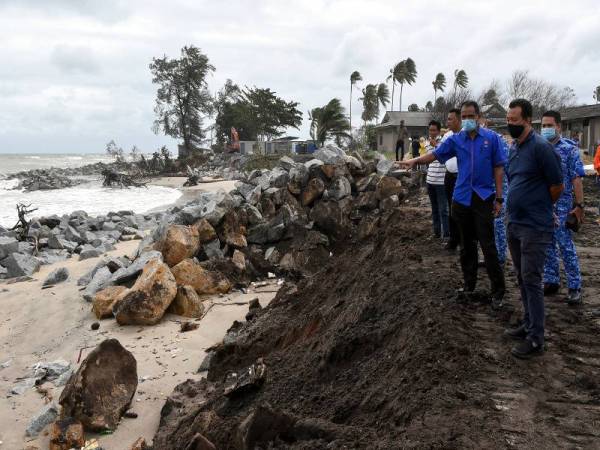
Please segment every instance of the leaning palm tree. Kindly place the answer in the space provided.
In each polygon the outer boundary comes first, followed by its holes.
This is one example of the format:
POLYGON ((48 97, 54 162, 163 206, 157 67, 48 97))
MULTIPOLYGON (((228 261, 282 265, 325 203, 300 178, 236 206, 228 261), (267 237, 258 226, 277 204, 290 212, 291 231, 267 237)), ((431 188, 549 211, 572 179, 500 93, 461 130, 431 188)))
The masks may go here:
POLYGON ((350 95, 349 114, 349 118, 350 128, 352 125, 352 99, 353 87, 358 81, 362 81, 362 77, 360 73, 357 71, 355 71, 351 74, 350 79, 350 84, 351 82, 350 91, 350 95))
POLYGON ((456 69, 454 72, 454 78, 455 76, 454 85, 454 91, 455 89, 456 91, 457 87, 463 88, 463 89, 467 87, 468 83, 468 77, 466 73, 463 69, 456 69))
POLYGON ((394 111, 394 105, 395 85, 397 80, 398 74, 398 70, 400 66, 401 63, 397 63, 391 70, 390 68, 390 75, 386 78, 386 82, 392 81, 391 105, 391 111, 394 111))
POLYGON ((310 131, 311 138, 323 146, 326 140, 332 138, 338 139, 342 137, 350 137, 350 124, 345 114, 345 111, 339 99, 334 98, 325 106, 312 109, 309 113, 309 119, 311 120, 310 131))
POLYGON ((377 92, 376 95, 378 104, 377 111, 377 119, 379 115, 379 105, 380 105, 385 108, 390 101, 390 94, 388 86, 384 83, 380 83, 377 88, 377 92))
POLYGON ((434 90, 434 105, 437 99, 437 91, 444 92, 444 88, 446 87, 446 79, 443 73, 438 73, 435 78, 435 79, 432 83, 434 90))
POLYGON ((376 119, 378 115, 379 104, 378 91, 378 86, 374 84, 368 84, 362 91, 363 97, 359 99, 363 104, 363 112, 361 117, 365 123, 376 119))
POLYGON ((402 61, 396 66, 394 70, 396 79, 400 85, 399 106, 399 111, 401 111, 402 104, 402 100, 403 88, 404 84, 412 85, 416 80, 417 74, 416 65, 411 58, 406 58, 408 59, 402 61))

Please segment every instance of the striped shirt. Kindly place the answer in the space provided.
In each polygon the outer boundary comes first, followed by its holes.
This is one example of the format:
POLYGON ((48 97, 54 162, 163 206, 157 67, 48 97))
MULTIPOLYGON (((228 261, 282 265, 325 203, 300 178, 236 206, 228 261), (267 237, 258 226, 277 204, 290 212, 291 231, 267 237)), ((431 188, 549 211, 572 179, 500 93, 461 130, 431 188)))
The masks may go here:
MULTIPOLYGON (((430 163, 427 170, 426 183, 434 185, 444 185, 444 181, 446 170, 445 164, 440 163, 437 159, 430 163)), ((431 153, 436 148, 431 146, 429 142, 427 142, 427 153, 431 153)))

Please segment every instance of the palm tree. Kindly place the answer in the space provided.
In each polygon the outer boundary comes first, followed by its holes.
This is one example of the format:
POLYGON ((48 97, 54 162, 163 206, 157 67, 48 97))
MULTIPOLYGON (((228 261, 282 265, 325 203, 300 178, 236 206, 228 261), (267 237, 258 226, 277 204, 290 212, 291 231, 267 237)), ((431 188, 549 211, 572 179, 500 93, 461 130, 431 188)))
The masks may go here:
POLYGON ((403 88, 404 84, 412 85, 415 81, 417 76, 416 64, 414 62, 411 58, 407 58, 399 63, 394 67, 394 74, 396 81, 400 84, 399 107, 399 111, 401 111, 402 101, 403 88))
POLYGON ((444 92, 444 88, 446 87, 446 79, 443 73, 438 73, 435 78, 435 79, 432 83, 434 90, 434 104, 437 99, 437 92, 438 90, 442 92, 444 92))
POLYGON ((361 117, 365 123, 374 120, 378 117, 379 103, 380 101, 378 95, 378 86, 374 84, 368 84, 362 91, 363 97, 359 99, 363 102, 363 112, 361 117))
POLYGON ((362 81, 362 77, 360 73, 357 71, 355 71, 351 74, 350 79, 351 86, 350 89, 350 94, 349 115, 349 120, 350 126, 351 128, 352 114, 352 97, 353 87, 358 81, 362 81))
POLYGON ((458 87, 462 88, 466 88, 468 84, 468 77, 466 73, 463 69, 456 69, 454 72, 455 79, 454 82, 454 89, 455 91, 458 87))
POLYGON ((600 101, 600 85, 596 87, 594 91, 593 97, 596 101, 596 103, 599 103, 600 101))
POLYGON ((319 143, 322 147, 327 139, 332 138, 350 137, 350 124, 345 114, 345 111, 339 99, 334 98, 325 106, 312 109, 309 113, 309 119, 311 120, 310 131, 311 138, 319 143))
MULTIPOLYGON (((390 94, 388 86, 384 83, 380 83, 377 88, 377 94, 378 105, 380 104, 385 110, 385 108, 390 101, 390 94)), ((379 108, 378 106, 378 112, 377 117, 378 119, 379 112, 379 108)))

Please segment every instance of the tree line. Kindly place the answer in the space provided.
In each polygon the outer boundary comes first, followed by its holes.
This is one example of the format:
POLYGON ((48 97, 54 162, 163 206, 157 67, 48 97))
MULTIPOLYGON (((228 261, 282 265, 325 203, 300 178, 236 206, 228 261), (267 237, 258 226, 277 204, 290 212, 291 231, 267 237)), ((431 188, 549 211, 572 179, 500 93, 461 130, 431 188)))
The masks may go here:
MULTIPOLYGON (((230 80, 213 96, 208 89, 207 78, 216 70, 204 53, 196 46, 184 46, 178 58, 161 57, 153 59, 149 67, 157 89, 153 130, 180 140, 187 151, 205 147, 209 132, 221 148, 229 139, 232 127, 237 130, 240 140, 270 140, 282 136, 288 128, 299 129, 303 118, 298 102, 283 99, 269 88, 240 86, 230 80), (211 119, 212 125, 205 126, 206 119, 211 119)), ((427 111, 439 118, 444 118, 448 110, 473 97, 484 105, 498 103, 504 107, 511 98, 522 97, 528 98, 534 106, 534 114, 539 114, 546 109, 561 109, 575 104, 576 98, 573 90, 531 76, 528 71, 518 70, 504 83, 494 80, 476 96, 469 86, 469 78, 465 69, 454 69, 451 85, 444 73, 437 73, 432 83, 433 97, 422 108, 413 102, 408 106, 407 111, 427 111)), ((415 61, 409 57, 393 65, 384 82, 368 83, 361 88, 362 120, 363 135, 367 126, 378 121, 381 109, 391 104, 391 111, 401 111, 406 88, 417 83, 418 73, 415 61)), ((341 100, 334 98, 326 104, 308 111, 311 138, 322 145, 330 139, 340 144, 345 141, 352 141, 352 105, 354 91, 363 80, 359 71, 350 73, 350 99, 348 116, 341 100)), ((593 92, 594 100, 600 103, 600 85, 593 92)))

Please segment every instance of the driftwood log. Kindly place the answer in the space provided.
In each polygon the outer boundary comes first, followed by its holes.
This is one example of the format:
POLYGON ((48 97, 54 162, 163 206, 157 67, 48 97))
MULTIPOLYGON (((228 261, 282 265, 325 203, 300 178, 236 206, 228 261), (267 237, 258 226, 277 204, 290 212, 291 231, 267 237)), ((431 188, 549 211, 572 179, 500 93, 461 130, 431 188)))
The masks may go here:
POLYGON ((136 179, 138 177, 134 177, 128 174, 117 172, 111 169, 106 168, 102 172, 102 176, 104 177, 103 186, 106 187, 128 187, 132 186, 137 187, 146 187, 146 182, 136 179))

